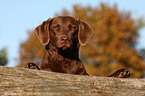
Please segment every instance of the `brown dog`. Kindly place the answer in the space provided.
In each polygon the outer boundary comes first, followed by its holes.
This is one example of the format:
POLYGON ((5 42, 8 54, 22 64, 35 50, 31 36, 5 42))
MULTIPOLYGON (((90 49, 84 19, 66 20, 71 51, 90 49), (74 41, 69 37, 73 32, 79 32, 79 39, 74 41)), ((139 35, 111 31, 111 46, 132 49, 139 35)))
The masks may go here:
MULTIPOLYGON (((46 53, 41 63, 40 68, 41 70, 45 70, 49 71, 65 73, 73 74, 88 75, 82 62, 79 58, 79 46, 81 45, 85 45, 91 36, 93 32, 92 28, 85 22, 79 19, 69 16, 59 16, 57 17, 51 18, 46 21, 45 21, 39 26, 35 29, 35 31, 40 41, 45 47, 46 53)), ((120 77, 126 75, 128 75, 124 77, 127 77, 130 75, 130 71, 123 71, 127 69, 119 71, 120 74, 117 73, 117 75, 115 74, 109 76, 116 77, 120 77)), ((26 67, 31 68, 35 68, 39 69, 39 68, 36 64, 32 63, 28 63, 26 66, 26 67)))

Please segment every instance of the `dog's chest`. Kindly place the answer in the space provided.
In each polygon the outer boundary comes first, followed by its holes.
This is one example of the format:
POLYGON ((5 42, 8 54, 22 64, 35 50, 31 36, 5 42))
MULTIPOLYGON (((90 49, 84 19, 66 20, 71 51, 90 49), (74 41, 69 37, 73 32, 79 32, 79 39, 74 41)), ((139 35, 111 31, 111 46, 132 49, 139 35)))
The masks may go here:
POLYGON ((48 58, 50 58, 49 65, 50 65, 49 68, 50 66, 52 71, 56 71, 66 73, 75 73, 79 66, 79 61, 77 60, 73 60, 62 56, 62 55, 56 53, 52 56, 48 58))

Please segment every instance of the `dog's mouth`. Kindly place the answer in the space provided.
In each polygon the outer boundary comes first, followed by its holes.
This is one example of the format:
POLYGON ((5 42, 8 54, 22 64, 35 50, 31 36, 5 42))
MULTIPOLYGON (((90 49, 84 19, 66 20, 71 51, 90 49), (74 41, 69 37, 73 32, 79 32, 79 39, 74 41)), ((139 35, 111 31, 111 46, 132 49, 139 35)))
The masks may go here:
POLYGON ((70 48, 70 44, 67 43, 63 43, 60 45, 60 49, 65 50, 70 48))
POLYGON ((65 50, 69 50, 71 46, 71 44, 67 43, 64 43, 60 44, 60 45, 59 49, 65 51, 65 50))

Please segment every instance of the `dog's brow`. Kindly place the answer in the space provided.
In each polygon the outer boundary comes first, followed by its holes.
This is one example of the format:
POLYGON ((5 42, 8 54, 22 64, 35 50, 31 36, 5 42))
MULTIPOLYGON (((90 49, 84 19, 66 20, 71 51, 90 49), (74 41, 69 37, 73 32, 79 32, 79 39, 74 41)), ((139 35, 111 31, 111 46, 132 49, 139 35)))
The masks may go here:
POLYGON ((53 27, 58 27, 60 25, 58 24, 54 24, 53 27))
POLYGON ((58 17, 60 18, 56 18, 54 21, 54 25, 55 23, 62 24, 66 23, 67 25, 67 23, 76 24, 76 22, 73 18, 67 17, 58 17))

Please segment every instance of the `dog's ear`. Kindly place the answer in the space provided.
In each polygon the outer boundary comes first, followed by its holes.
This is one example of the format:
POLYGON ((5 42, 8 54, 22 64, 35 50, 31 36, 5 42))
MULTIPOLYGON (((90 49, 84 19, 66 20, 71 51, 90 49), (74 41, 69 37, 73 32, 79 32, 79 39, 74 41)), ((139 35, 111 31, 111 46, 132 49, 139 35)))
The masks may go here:
POLYGON ((52 18, 48 19, 48 20, 43 22, 42 24, 37 27, 36 28, 35 30, 36 34, 38 37, 40 41, 43 45, 47 45, 49 43, 50 39, 49 34, 49 30, 50 24, 53 18, 52 18))
POLYGON ((83 21, 79 19, 78 21, 79 23, 79 27, 78 38, 79 42, 81 45, 85 45, 92 35, 93 31, 92 27, 88 25, 88 24, 83 21))

